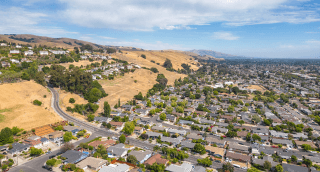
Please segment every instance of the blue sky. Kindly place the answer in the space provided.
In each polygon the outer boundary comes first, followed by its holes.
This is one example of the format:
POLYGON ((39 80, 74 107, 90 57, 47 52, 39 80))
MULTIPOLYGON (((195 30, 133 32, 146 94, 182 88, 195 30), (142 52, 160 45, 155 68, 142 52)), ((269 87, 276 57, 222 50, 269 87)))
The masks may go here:
POLYGON ((79 39, 105 45, 132 46, 151 50, 166 49, 186 50, 197 49, 212 50, 229 54, 256 57, 285 58, 320 58, 320 2, 316 0, 174 0, 159 0, 155 1, 147 0, 60 0, 53 1, 44 0, 2 0, 0 6, 0 34, 32 34, 53 37, 65 37, 79 39))

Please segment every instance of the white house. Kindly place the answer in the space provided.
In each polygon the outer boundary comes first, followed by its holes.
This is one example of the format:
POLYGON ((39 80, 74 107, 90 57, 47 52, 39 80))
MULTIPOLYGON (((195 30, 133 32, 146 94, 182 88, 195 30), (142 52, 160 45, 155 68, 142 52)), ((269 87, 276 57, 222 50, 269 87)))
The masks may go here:
POLYGON ((16 45, 16 48, 22 48, 22 46, 20 45, 16 45))
POLYGON ((132 67, 133 66, 129 65, 128 64, 127 69, 132 69, 132 67))
POLYGON ((137 68, 139 69, 142 68, 138 65, 133 65, 137 68))
POLYGON ((30 56, 34 54, 32 50, 29 50, 24 52, 25 56, 30 56))
POLYGON ((87 57, 86 55, 81 55, 80 58, 84 60, 88 58, 87 57))
POLYGON ((235 84, 231 81, 228 81, 223 84, 227 85, 233 85, 235 84))
POLYGON ((10 54, 19 54, 21 52, 18 50, 10 50, 10 54))
POLYGON ((16 64, 20 63, 19 60, 14 59, 10 59, 11 62, 14 63, 18 63, 16 64))
POLYGON ((48 51, 39 51, 39 52, 41 56, 44 55, 48 55, 48 51))
POLYGON ((7 46, 7 44, 5 43, 1 43, 0 46, 7 46))
POLYGON ((92 77, 93 80, 102 79, 102 76, 99 74, 93 74, 92 77))

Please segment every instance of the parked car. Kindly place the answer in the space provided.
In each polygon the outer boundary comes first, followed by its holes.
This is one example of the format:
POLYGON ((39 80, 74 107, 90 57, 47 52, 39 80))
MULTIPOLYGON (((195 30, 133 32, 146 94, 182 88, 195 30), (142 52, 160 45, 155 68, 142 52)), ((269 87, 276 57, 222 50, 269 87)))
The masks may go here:
POLYGON ((233 165, 234 167, 238 168, 242 167, 240 165, 234 164, 233 165))

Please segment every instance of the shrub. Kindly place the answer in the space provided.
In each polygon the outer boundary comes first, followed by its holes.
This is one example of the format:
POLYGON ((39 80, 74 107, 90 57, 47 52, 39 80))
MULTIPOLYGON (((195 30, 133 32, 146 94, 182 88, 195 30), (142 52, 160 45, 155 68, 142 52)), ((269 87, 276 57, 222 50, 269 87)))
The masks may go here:
POLYGON ((41 106, 42 104, 42 102, 38 100, 34 100, 33 103, 34 105, 41 106))
POLYGON ((69 103, 75 103, 75 99, 74 98, 70 98, 69 101, 69 103))

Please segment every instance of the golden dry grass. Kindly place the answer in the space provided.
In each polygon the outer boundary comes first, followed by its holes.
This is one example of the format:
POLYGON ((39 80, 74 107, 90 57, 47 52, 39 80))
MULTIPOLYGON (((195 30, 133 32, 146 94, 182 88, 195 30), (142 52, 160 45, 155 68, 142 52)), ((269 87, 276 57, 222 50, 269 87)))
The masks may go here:
POLYGON ((12 83, 0 85, 0 109, 1 113, 5 118, 0 124, 0 129, 7 127, 13 128, 11 127, 17 126, 26 130, 60 121, 63 119, 55 113, 51 107, 51 100, 52 94, 44 87, 38 84, 33 81, 26 81, 19 83, 12 83), (37 106, 32 103, 36 99, 42 102, 42 106, 37 106), (46 95, 46 98, 43 96, 46 95))
POLYGON ((157 63, 163 64, 167 58, 171 60, 172 64, 174 69, 179 70, 177 69, 182 69, 181 64, 185 63, 191 65, 191 69, 197 70, 199 68, 195 65, 194 58, 181 52, 170 50, 163 50, 161 51, 123 51, 123 54, 134 59, 138 59, 139 60, 144 58, 138 57, 142 54, 146 55, 146 59, 145 60, 149 61, 154 60, 156 64, 157 63))
POLYGON ((63 111, 70 115, 78 118, 84 120, 86 119, 86 117, 75 112, 76 113, 73 113, 66 111, 67 107, 69 107, 74 108, 74 104, 87 104, 88 102, 88 101, 81 97, 77 94, 72 93, 64 91, 65 90, 58 90, 59 94, 59 104, 63 111), (73 104, 68 102, 70 98, 74 98, 75 99, 75 103, 73 104))
MULTIPOLYGON (((88 65, 90 65, 92 63, 97 63, 95 62, 101 63, 102 61, 103 60, 98 60, 91 62, 88 60, 81 60, 78 62, 61 63, 57 64, 65 67, 68 69, 71 64, 72 64, 77 67, 80 67, 81 65, 85 67, 88 65)), ((109 63, 113 62, 113 60, 108 60, 109 63)), ((50 67, 51 65, 51 64, 50 65, 46 65, 44 66, 50 67)))
MULTIPOLYGON (((137 57, 135 53, 128 52, 128 54, 124 53, 123 55, 117 54, 118 55, 114 55, 111 57, 115 58, 128 61, 130 63, 132 63, 140 65, 142 67, 152 68, 153 67, 157 68, 160 71, 158 72, 165 75, 165 76, 168 80, 168 85, 173 85, 175 80, 181 77, 182 78, 186 77, 188 75, 183 74, 179 74, 174 72, 167 71, 164 67, 161 66, 151 62, 147 55, 147 59, 143 59, 142 57, 137 57)), ((159 62, 155 60, 156 63, 159 62)), ((150 86, 149 90, 151 88, 150 86)), ((148 79, 147 77, 146 79, 148 79)))
POLYGON ((147 92, 147 91, 153 87, 153 85, 157 83, 156 80, 157 74, 145 69, 138 69, 133 72, 134 73, 125 74, 125 76, 120 77, 113 80, 99 80, 99 82, 108 95, 107 97, 103 98, 100 102, 100 106, 98 112, 99 113, 103 111, 103 102, 105 101, 109 102, 110 105, 113 106, 117 103, 119 98, 122 103, 133 99, 134 95, 137 95, 140 91, 144 96, 147 92), (133 81, 137 81, 136 83, 133 81))
POLYGON ((251 89, 256 89, 257 91, 261 91, 263 93, 267 90, 263 87, 258 85, 251 85, 246 88, 251 89))

